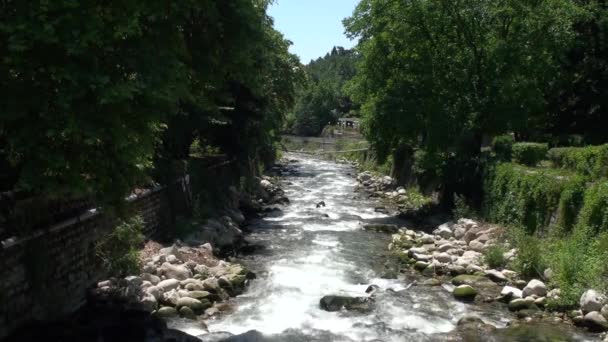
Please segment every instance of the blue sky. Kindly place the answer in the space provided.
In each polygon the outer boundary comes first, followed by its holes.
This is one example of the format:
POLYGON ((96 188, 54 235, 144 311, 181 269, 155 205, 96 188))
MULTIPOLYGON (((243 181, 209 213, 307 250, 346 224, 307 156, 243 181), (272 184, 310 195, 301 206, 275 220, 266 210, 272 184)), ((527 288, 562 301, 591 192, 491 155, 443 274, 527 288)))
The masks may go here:
POLYGON ((269 15, 273 17, 275 22, 275 28, 282 32, 286 38, 294 42, 290 51, 300 56, 301 62, 305 64, 329 52, 333 46, 341 46, 349 48, 355 45, 355 41, 350 41, 344 34, 344 29, 342 25, 342 19, 351 15, 359 0, 277 0, 269 9, 269 15))

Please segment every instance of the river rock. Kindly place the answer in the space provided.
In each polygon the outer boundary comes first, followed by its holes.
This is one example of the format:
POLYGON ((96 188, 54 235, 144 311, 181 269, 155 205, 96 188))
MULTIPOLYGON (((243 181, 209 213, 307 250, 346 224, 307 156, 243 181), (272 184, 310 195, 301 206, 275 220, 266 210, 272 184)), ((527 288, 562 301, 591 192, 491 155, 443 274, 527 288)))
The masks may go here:
POLYGON ((426 248, 422 247, 413 247, 408 250, 408 255, 409 257, 413 257, 414 254, 424 254, 428 253, 428 250, 426 248))
POLYGON ((499 283, 504 283, 508 281, 508 278, 501 272, 497 270, 489 270, 485 272, 486 276, 493 281, 499 283))
POLYGON ((369 294, 369 293, 373 293, 380 289, 380 287, 378 285, 372 284, 373 285, 369 285, 365 292, 369 294))
POLYGON ((353 297, 343 296, 329 295, 323 297, 320 301, 320 306, 323 310, 332 312, 341 310, 343 308, 347 310, 362 311, 367 311, 371 310, 371 304, 369 298, 365 297, 353 297))
POLYGON ((481 252, 485 250, 486 246, 485 244, 479 241, 475 240, 469 243, 469 248, 474 251, 481 252))
POLYGON ((204 291, 188 291, 184 296, 184 297, 188 297, 200 300, 208 298, 211 295, 210 292, 204 291))
POLYGON ((462 239, 466 233, 466 229, 464 227, 460 226, 456 226, 453 231, 453 234, 456 239, 462 239))
POLYGON ((143 310, 147 312, 152 312, 157 309, 158 303, 157 298, 150 294, 146 294, 140 299, 140 303, 141 305, 143 310))
POLYGON ((434 229, 433 234, 438 235, 445 239, 448 239, 453 236, 453 233, 451 227, 454 224, 450 222, 440 225, 435 231, 434 229))
POLYGON ((594 311, 587 313, 584 317, 583 322, 586 326, 595 331, 607 331, 608 329, 608 322, 605 317, 600 314, 600 313, 596 311, 594 311))
POLYGON ((454 249, 454 245, 451 243, 444 243, 439 246, 437 250, 440 252, 446 252, 452 249, 454 249))
POLYGON ((437 255, 436 254, 435 259, 438 261, 442 263, 449 263, 452 261, 452 257, 448 254, 446 253, 441 253, 437 255))
POLYGON ((561 294, 561 290, 558 288, 554 289, 553 289, 548 292, 547 297, 552 300, 557 300, 560 298, 561 294))
POLYGON ((178 293, 175 289, 171 290, 171 291, 163 293, 161 302, 164 304, 172 306, 176 306, 180 298, 178 293))
POLYGON ((135 276, 129 276, 124 278, 128 287, 135 287, 133 288, 139 287, 141 286, 143 281, 141 277, 135 276))
POLYGON ((192 277, 192 272, 187 267, 180 265, 173 265, 167 262, 166 262, 161 265, 161 271, 163 275, 169 278, 180 280, 184 280, 192 277))
POLYGON ((526 298, 520 298, 512 300, 509 304, 508 307, 510 311, 518 311, 526 309, 530 309, 534 304, 534 299, 530 297, 526 298))
POLYGON ((447 270, 452 276, 456 276, 467 273, 466 272, 466 268, 458 265, 456 265, 451 264, 447 266, 447 270))
POLYGON ((156 312, 156 316, 162 318, 168 318, 177 316, 177 311, 175 308, 166 306, 159 308, 156 312))
POLYGON ((399 230, 397 226, 393 224, 367 224, 363 226, 364 230, 369 231, 380 233, 393 234, 397 233, 399 230))
POLYGON ((593 289, 590 289, 583 293, 580 300, 580 305, 584 315, 593 311, 601 311, 603 306, 606 302, 606 298, 593 289))
POLYGON ((608 304, 604 305, 601 311, 601 313, 608 321, 608 304))
POLYGON ((179 310, 179 315, 184 318, 192 320, 196 320, 197 319, 197 315, 195 313, 190 307, 186 306, 182 306, 179 310))
POLYGON ((454 277, 452 280, 452 284, 456 286, 465 285, 472 285, 472 286, 480 284, 488 284, 489 280, 486 278, 482 276, 472 275, 463 275, 465 274, 454 277))
POLYGON ((472 286, 468 285, 461 285, 457 287, 453 290, 453 294, 456 299, 463 300, 473 300, 477 294, 477 290, 475 290, 472 286))
POLYGON ((195 312, 202 312, 206 309, 212 306, 210 302, 206 300, 202 300, 202 301, 194 298, 188 297, 181 297, 177 302, 176 306, 178 309, 184 306, 188 307, 194 311, 195 312))
POLYGON ((420 254, 414 253, 411 258, 417 261, 429 262, 430 261, 432 257, 430 255, 420 254))
POLYGON ((163 298, 162 295, 163 292, 156 286, 150 286, 152 287, 148 287, 145 291, 146 294, 151 295, 158 301, 159 301, 163 298))
POLYGON ((420 271, 424 270, 425 269, 429 266, 429 263, 424 261, 418 261, 414 264, 414 268, 420 271))
POLYGON ((505 286, 501 291, 501 296, 517 299, 521 299, 522 297, 522 290, 519 289, 514 287, 509 286, 505 286))
POLYGON ((542 281, 535 279, 533 279, 525 286, 522 293, 522 297, 526 297, 534 295, 538 297, 543 297, 547 295, 547 291, 546 286, 542 281))
POLYGON ((217 279, 213 278, 209 278, 203 281, 203 288, 204 290, 213 291, 218 291, 220 288, 219 284, 217 279))
POLYGON ((141 276, 142 279, 146 281, 149 281, 152 285, 156 285, 161 281, 160 277, 157 276, 149 273, 143 273, 141 276))
POLYGON ((156 286, 164 292, 170 291, 171 290, 176 289, 179 287, 180 283, 177 279, 167 279, 158 283, 156 286))
POLYGON ((420 238, 420 242, 423 244, 434 244, 435 240, 435 239, 432 235, 426 234, 422 234, 424 235, 420 238))
POLYGON ((153 274, 157 273, 156 272, 156 267, 154 263, 149 263, 145 265, 144 264, 143 271, 144 273, 153 274))

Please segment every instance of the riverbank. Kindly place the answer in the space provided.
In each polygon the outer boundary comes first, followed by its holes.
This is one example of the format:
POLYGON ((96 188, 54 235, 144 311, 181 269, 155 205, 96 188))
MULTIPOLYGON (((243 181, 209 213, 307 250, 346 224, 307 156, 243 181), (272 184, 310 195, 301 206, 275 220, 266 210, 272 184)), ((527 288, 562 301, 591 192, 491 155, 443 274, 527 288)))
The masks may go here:
MULTIPOLYGON (((497 302, 505 310, 512 312, 514 320, 508 324, 530 323, 575 325, 597 334, 593 337, 600 339, 608 339, 608 335, 603 332, 608 330, 608 301, 605 296, 593 289, 586 289, 580 299, 580 308, 567 311, 557 309, 551 304, 560 300, 561 290, 552 284, 544 284, 553 277, 551 269, 544 270, 542 279, 532 279, 507 268, 516 262, 519 250, 510 245, 508 229, 499 225, 480 222, 469 219, 460 219, 456 222, 446 222, 438 226, 429 234, 403 227, 399 228, 385 229, 385 232, 395 232, 388 248, 393 254, 399 272, 414 273, 421 276, 420 285, 442 286, 453 293, 455 300, 476 304, 497 302)), ((395 207, 399 207, 401 202, 407 199, 408 193, 402 188, 397 188, 390 177, 364 172, 360 172, 357 177, 360 187, 371 197, 383 197, 395 207)))

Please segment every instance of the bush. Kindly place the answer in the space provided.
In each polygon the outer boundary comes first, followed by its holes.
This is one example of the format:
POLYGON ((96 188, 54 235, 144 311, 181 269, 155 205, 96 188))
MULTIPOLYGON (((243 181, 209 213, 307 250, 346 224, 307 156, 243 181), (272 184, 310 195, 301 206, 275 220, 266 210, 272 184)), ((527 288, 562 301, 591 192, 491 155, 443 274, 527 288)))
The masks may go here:
POLYGON ((550 251, 549 264, 553 271, 554 275, 551 282, 561 290, 560 298, 550 303, 551 308, 564 310, 577 308, 580 297, 585 290, 589 288, 605 291, 608 281, 608 268, 605 262, 608 258, 608 232, 596 237, 588 231, 581 229, 568 238, 554 241, 545 248, 550 251))
POLYGON ((604 177, 608 176, 608 143, 607 145, 580 147, 570 147, 554 148, 550 150, 547 155, 555 167, 557 167, 572 170, 586 176, 590 176, 596 178, 604 177))
POLYGON ((492 144, 492 149, 496 155, 499 160, 506 161, 510 161, 511 159, 513 146, 515 142, 514 136, 510 135, 500 135, 502 136, 497 136, 493 139, 492 144))
POLYGON ((512 152, 514 161, 520 164, 529 166, 533 166, 537 165, 540 161, 546 158, 548 150, 548 144, 544 143, 521 142, 513 144, 513 148, 512 152))
POLYGON ((578 214, 586 184, 584 177, 561 170, 541 169, 529 168, 510 163, 503 163, 487 169, 484 181, 484 214, 489 220, 519 227, 524 227, 528 233, 540 232, 545 228, 551 226, 560 226, 568 230, 572 228, 578 214))
POLYGON ((517 228, 515 234, 513 241, 518 250, 518 254, 514 261, 514 268, 523 276, 527 278, 535 278, 543 275, 543 273, 546 268, 546 262, 543 257, 545 251, 542 247, 541 240, 537 237, 533 235, 529 235, 517 228))
POLYGON ((114 276, 123 276, 131 274, 139 274, 140 270, 139 250, 144 241, 143 229, 144 225, 143 219, 138 215, 125 222, 122 222, 108 235, 96 244, 96 255, 102 261, 102 266, 109 275, 114 276))
POLYGON ((491 268, 497 269, 505 267, 507 262, 505 258, 504 259, 504 254, 506 251, 505 247, 501 245, 493 245, 487 249, 484 253, 484 260, 487 265, 491 268))
POLYGON ((452 211, 454 219, 467 218, 476 218, 477 215, 470 205, 468 205, 464 196, 462 195, 454 194, 454 207, 452 211))

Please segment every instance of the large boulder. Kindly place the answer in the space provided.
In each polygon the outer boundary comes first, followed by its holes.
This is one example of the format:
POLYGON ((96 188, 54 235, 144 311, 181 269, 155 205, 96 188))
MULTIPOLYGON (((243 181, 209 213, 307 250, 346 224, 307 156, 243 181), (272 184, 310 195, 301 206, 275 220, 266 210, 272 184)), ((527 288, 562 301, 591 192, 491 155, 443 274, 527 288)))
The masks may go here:
POLYGON ((357 311, 370 311, 372 308, 370 299, 367 297, 353 297, 345 296, 329 295, 323 297, 320 301, 320 306, 323 310, 332 312, 335 311, 339 311, 342 309, 357 311))
POLYGON ((608 329, 608 322, 605 317, 600 314, 600 313, 596 311, 592 311, 592 312, 587 313, 584 317, 583 323, 588 327, 593 330, 596 331, 607 331, 608 329))
POLYGON ((584 315, 593 311, 601 311, 604 304, 606 304, 606 297, 602 295, 596 291, 591 289, 583 293, 580 300, 580 305, 584 315))
POLYGON ((174 279, 179 280, 185 280, 192 277, 192 273, 190 269, 185 266, 181 265, 175 265, 165 262, 160 268, 161 272, 165 277, 174 279))
POLYGON ((547 295, 547 291, 546 286, 542 281, 535 279, 533 279, 525 286, 522 293, 522 297, 526 297, 534 295, 538 297, 544 297, 547 295))
POLYGON ((469 285, 460 285, 453 289, 453 294, 456 299, 468 301, 474 300, 474 299, 477 294, 478 293, 476 289, 469 285))

